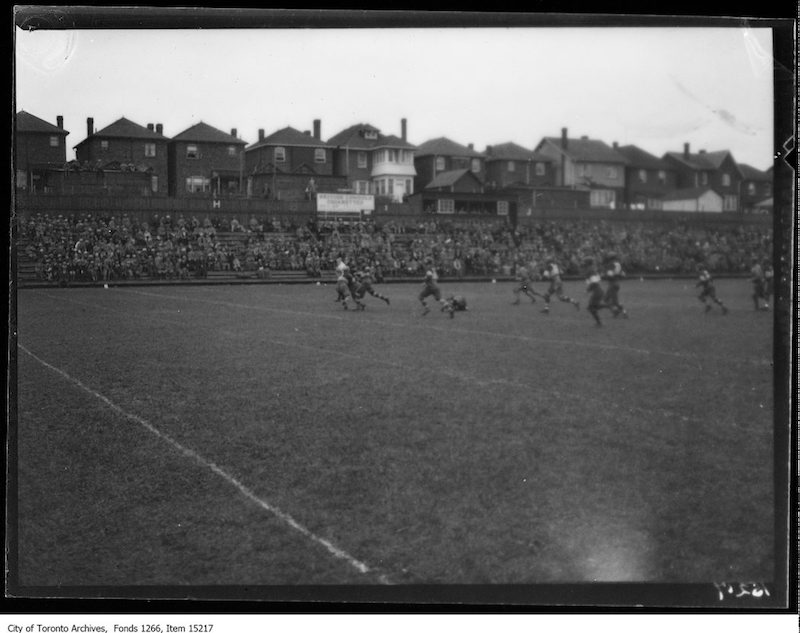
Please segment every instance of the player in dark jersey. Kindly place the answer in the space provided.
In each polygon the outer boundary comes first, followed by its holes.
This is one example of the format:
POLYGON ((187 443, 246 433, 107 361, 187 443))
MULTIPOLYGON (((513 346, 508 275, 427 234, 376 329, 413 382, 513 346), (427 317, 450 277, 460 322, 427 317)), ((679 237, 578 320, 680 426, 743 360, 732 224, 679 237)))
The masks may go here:
POLYGON ((705 312, 708 313, 714 307, 708 303, 708 299, 721 307, 723 315, 728 313, 727 307, 717 298, 713 279, 705 266, 700 266, 700 273, 696 287, 701 287, 701 292, 698 299, 705 304, 705 312))
POLYGON ((606 302, 605 298, 607 293, 605 293, 602 287, 602 277, 592 265, 589 270, 590 274, 586 281, 589 297, 587 309, 595 321, 596 327, 602 327, 602 322, 599 316, 600 309, 609 309, 616 315, 614 308, 606 302))
POLYGON ((458 311, 467 311, 467 301, 462 295, 450 295, 445 301, 445 305, 443 305, 442 310, 449 312, 450 318, 454 318, 454 313, 458 311))
MULTIPOLYGON (((364 298, 367 293, 372 296, 382 300, 388 305, 390 304, 389 298, 376 291, 372 285, 374 281, 371 270, 367 269, 363 271, 357 271, 354 276, 353 288, 352 293, 355 299, 359 301, 364 298)), ((358 307, 362 310, 366 307, 361 302, 358 307)))
POLYGON ((625 273, 617 256, 611 253, 606 260, 606 267, 605 278, 607 282, 607 286, 603 300, 610 308, 615 318, 621 314, 624 318, 628 318, 628 314, 619 301, 620 280, 625 277, 625 273))
POLYGON ((573 304, 577 311, 580 307, 579 302, 564 294, 563 289, 560 269, 553 259, 548 259, 542 276, 549 280, 550 284, 544 295, 545 306, 542 312, 549 314, 549 307, 551 296, 555 295, 560 301, 573 304))
POLYGON ((356 309, 363 310, 365 306, 355 294, 355 278, 351 272, 349 266, 338 258, 335 270, 337 275, 336 286, 337 293, 336 302, 341 302, 344 309, 348 309, 348 299, 352 298, 356 305, 356 309))
POLYGON ((520 293, 524 294, 530 298, 532 303, 536 302, 535 296, 545 297, 544 295, 534 290, 531 283, 537 280, 537 276, 535 272, 535 264, 532 263, 530 267, 521 266, 517 268, 515 281, 518 283, 513 290, 515 298, 511 305, 519 305, 520 301, 520 293))
POLYGON ((426 271, 423 286, 418 296, 418 299, 422 305, 423 309, 422 316, 428 314, 430 310, 427 306, 425 299, 430 296, 433 296, 435 300, 444 306, 445 302, 442 298, 441 291, 437 283, 438 277, 432 265, 429 265, 429 267, 426 271))

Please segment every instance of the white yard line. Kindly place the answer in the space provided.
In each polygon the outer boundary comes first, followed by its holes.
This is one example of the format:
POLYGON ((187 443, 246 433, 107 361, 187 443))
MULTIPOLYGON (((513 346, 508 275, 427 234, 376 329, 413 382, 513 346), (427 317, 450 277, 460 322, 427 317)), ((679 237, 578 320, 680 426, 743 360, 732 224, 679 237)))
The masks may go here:
MULTIPOLYGON (((195 451, 184 446, 143 418, 125 410, 102 394, 90 388, 63 370, 50 364, 29 350, 23 344, 18 344, 18 348, 43 365, 61 376, 66 380, 105 404, 118 414, 137 423, 187 457, 192 459, 234 487, 249 500, 276 517, 315 543, 322 546, 334 557, 346 562, 362 574, 375 574, 369 567, 329 541, 316 535, 285 512, 261 498, 230 474, 195 451)), ((377 578, 380 584, 391 584, 384 575, 377 574, 377 578)))

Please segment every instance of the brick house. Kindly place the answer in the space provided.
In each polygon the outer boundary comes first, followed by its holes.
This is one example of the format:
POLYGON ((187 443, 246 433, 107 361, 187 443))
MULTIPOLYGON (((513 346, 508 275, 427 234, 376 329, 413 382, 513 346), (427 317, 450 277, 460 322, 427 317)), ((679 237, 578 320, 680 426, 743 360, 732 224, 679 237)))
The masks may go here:
POLYGON ((738 167, 742 175, 742 179, 740 187, 741 195, 741 210, 745 213, 763 213, 765 199, 766 200, 773 197, 773 181, 771 171, 763 171, 746 164, 739 163, 738 167))
POLYGON ((63 128, 63 117, 58 115, 56 126, 23 110, 16 114, 15 121, 14 154, 14 167, 16 174, 16 188, 34 193, 47 191, 52 188, 48 178, 53 170, 63 170, 66 162, 66 136, 70 133, 63 128))
POLYGON ((487 146, 485 153, 485 167, 486 175, 485 180, 488 186, 497 189, 501 189, 523 185, 528 186, 549 186, 553 184, 553 173, 552 158, 543 154, 532 151, 512 142, 487 146))
POLYGON ((625 166, 625 188, 622 202, 625 208, 639 210, 657 210, 662 208, 662 200, 664 196, 676 189, 676 172, 667 162, 634 145, 618 146, 615 141, 612 148, 626 158, 628 162, 625 166))
POLYGON ((228 134, 201 121, 172 138, 167 145, 168 167, 168 191, 170 196, 179 197, 222 197, 241 194, 242 190, 243 172, 243 149, 246 143, 237 137, 237 132, 235 128, 228 134))
POLYGON ((247 190, 249 196, 288 200, 310 199, 317 192, 334 192, 346 187, 346 179, 335 177, 333 148, 321 139, 321 121, 317 118, 313 123, 313 134, 309 131, 303 132, 288 126, 265 137, 263 128, 258 130, 258 141, 244 149, 245 172, 248 178, 247 190))
POLYGON ((578 139, 568 137, 568 129, 563 127, 561 137, 544 137, 534 150, 551 158, 553 162, 555 185, 590 190, 590 206, 597 208, 615 208, 622 204, 625 190, 625 169, 627 159, 604 142, 583 136, 578 139))
POLYGON ((349 127, 329 139, 327 143, 334 148, 334 173, 346 179, 347 187, 353 194, 370 194, 400 203, 405 197, 414 194, 414 179, 416 175, 414 164, 414 158, 416 147, 406 140, 407 134, 406 119, 401 119, 401 138, 391 135, 383 135, 377 127, 361 123, 349 127))
POLYGON ((732 212, 740 211, 740 185, 742 181, 742 174, 731 153, 727 150, 708 152, 701 150, 697 153, 691 153, 689 143, 684 143, 684 152, 667 152, 662 159, 676 171, 676 184, 679 189, 702 187, 711 187, 723 197, 723 211, 732 212))
POLYGON ((465 169, 469 170, 482 182, 485 177, 485 156, 474 149, 473 145, 464 146, 444 137, 429 140, 417 146, 414 157, 414 164, 417 175, 414 180, 414 191, 421 191, 440 174, 451 171, 465 169))
POLYGON ((419 205, 422 211, 428 214, 487 215, 500 216, 514 221, 516 212, 516 194, 500 191, 486 191, 483 181, 469 167, 440 173, 421 190, 412 195, 415 205, 419 205))
POLYGON ((723 197, 716 191, 712 188, 707 186, 678 189, 666 194, 662 200, 662 211, 693 212, 716 212, 721 213, 723 210, 723 197))
POLYGON ((130 177, 140 179, 143 173, 147 175, 147 185, 140 190, 141 195, 166 195, 168 191, 168 171, 167 146, 169 139, 163 135, 163 124, 142 126, 123 117, 99 131, 94 131, 94 118, 87 118, 87 138, 74 147, 78 164, 99 168, 111 164, 121 169, 123 173, 131 173, 130 177))

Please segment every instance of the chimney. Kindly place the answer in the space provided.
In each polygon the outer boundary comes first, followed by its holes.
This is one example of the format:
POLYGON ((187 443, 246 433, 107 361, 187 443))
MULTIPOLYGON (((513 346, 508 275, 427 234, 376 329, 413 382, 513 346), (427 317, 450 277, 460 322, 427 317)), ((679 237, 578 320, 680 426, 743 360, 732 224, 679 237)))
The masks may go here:
POLYGON ((581 140, 587 140, 590 138, 587 135, 583 135, 579 138, 581 138, 581 140))
POLYGON ((321 120, 319 119, 314 119, 313 123, 314 135, 313 133, 315 139, 321 140, 321 120))
POLYGON ((567 128, 565 127, 560 131, 562 132, 561 137, 561 143, 562 149, 567 149, 568 145, 567 132, 567 128))
POLYGON ((154 124, 152 123, 148 123, 146 126, 149 131, 154 131, 154 124))
POLYGON ((486 152, 487 156, 491 156, 492 155, 493 147, 490 145, 488 145, 487 144, 485 154, 486 152))
POLYGON ((56 120, 57 122, 57 127, 60 127, 58 128, 63 129, 63 117, 64 116, 58 115, 56 120))
POLYGON ((237 130, 236 128, 232 128, 230 134, 232 137, 237 138, 237 130))
POLYGON ((705 154, 706 152, 706 150, 705 149, 701 149, 700 151, 699 149, 699 154, 705 154))
POLYGON ((470 150, 474 150, 474 144, 469 142, 468 147, 470 150))
POLYGON ((306 130, 302 133, 307 136, 311 136, 311 132, 310 130, 306 130))
POLYGON ((690 144, 688 143, 684 143, 684 158, 688 158, 690 153, 690 144))
POLYGON ((156 123, 156 131, 159 135, 163 135, 163 125, 162 123, 158 123, 157 125, 156 123))
POLYGON ((617 150, 618 148, 618 143, 617 141, 613 141, 612 145, 614 150, 617 150))
POLYGON ((263 141, 264 139, 264 130, 263 128, 258 130, 258 139, 259 141, 263 141))
POLYGON ((87 117, 87 136, 92 136, 94 132, 94 122, 93 118, 89 117, 88 119, 87 117))
POLYGON ((407 136, 407 122, 406 118, 402 118, 401 121, 401 139, 406 142, 407 136))

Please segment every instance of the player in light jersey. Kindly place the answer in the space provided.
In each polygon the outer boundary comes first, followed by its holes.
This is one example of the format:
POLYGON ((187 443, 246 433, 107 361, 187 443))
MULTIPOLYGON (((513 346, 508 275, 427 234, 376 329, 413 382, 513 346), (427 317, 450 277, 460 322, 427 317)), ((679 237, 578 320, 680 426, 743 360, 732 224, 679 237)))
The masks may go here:
POLYGON ((728 310, 726 306, 717 298, 713 279, 705 266, 700 266, 700 273, 696 287, 701 287, 701 292, 698 299, 705 304, 705 312, 708 313, 714 307, 708 303, 708 299, 720 306, 723 314, 727 314, 728 310))
POLYGON ((535 296, 544 297, 544 295, 534 290, 531 283, 537 280, 537 276, 535 272, 535 265, 533 262, 529 267, 521 266, 517 268, 516 277, 517 284, 513 291, 515 298, 511 305, 518 305, 520 302, 520 293, 523 293, 530 298, 532 303, 536 302, 535 296))
POLYGON ((628 314, 624 308, 619 302, 620 280, 625 277, 625 273, 617 256, 611 253, 606 260, 607 269, 605 275, 607 286, 603 300, 610 308, 615 318, 621 314, 624 318, 628 318, 628 314))
POLYGON ((764 294, 765 308, 769 310, 769 304, 774 291, 774 272, 773 267, 769 260, 764 260, 764 294))
POLYGON ((757 259, 753 257, 753 264, 751 268, 751 280, 753 287, 753 291, 752 298, 755 310, 768 310, 768 304, 765 293, 765 288, 766 282, 763 268, 757 259), (763 300, 764 306, 760 305, 763 300))
POLYGON ((423 309, 422 316, 428 314, 430 310, 427 306, 425 299, 429 296, 433 296, 435 300, 444 306, 446 304, 442 298, 441 291, 438 285, 438 276, 433 267, 430 263, 428 268, 426 271, 423 286, 418 296, 418 299, 422 305, 423 309))
POLYGON ((454 318, 454 313, 458 311, 467 311, 467 301, 462 295, 451 295, 445 300, 445 304, 441 310, 449 312, 450 318, 454 318))
POLYGON ((563 290, 560 267, 553 259, 548 259, 542 276, 549 280, 550 284, 544 296, 545 302, 545 306, 542 312, 549 314, 549 307, 551 296, 555 295, 560 301, 573 304, 577 311, 580 307, 579 302, 564 294, 563 290))
POLYGON ((349 309, 347 302, 349 298, 352 298, 356 304, 356 309, 363 309, 364 305, 354 293, 354 278, 348 265, 339 257, 335 270, 337 275, 336 284, 337 297, 334 301, 342 303, 344 309, 349 309))

